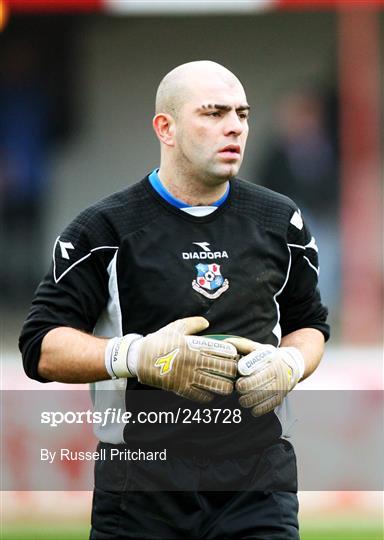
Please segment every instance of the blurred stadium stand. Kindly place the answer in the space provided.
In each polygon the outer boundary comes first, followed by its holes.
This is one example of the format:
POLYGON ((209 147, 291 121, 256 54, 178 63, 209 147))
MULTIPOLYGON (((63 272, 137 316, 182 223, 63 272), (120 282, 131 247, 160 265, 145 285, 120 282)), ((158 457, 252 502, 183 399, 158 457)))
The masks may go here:
MULTIPOLYGON (((132 2, 103 0, 1 0, 4 28, 0 38, 1 49, 20 35, 41 51, 42 81, 54 102, 54 114, 50 120, 50 143, 46 150, 46 188, 42 196, 42 233, 35 263, 39 274, 49 263, 51 246, 64 225, 83 207, 106 194, 140 178, 158 164, 158 149, 151 125, 155 89, 162 75, 177 63, 198 58, 212 58, 232 68, 246 84, 249 100, 252 104, 251 133, 241 175, 245 178, 254 179, 255 164, 262 154, 273 124, 273 114, 278 102, 289 88, 308 83, 323 89, 335 89, 340 98, 340 138, 337 142, 341 150, 341 242, 340 261, 342 268, 340 299, 331 309, 334 337, 342 336, 347 341, 371 343, 381 339, 382 313, 381 200, 380 111, 379 80, 383 54, 383 2, 367 0, 363 2, 331 1, 225 2, 132 2), (208 14, 196 15, 203 5, 208 14), (119 12, 123 17, 106 16, 119 12), (156 49, 156 64, 152 59, 156 49), (169 13, 171 4, 175 13, 169 13)), ((16 303, 16 311, 26 311, 33 289, 27 282, 28 294, 8 293, 8 304, 16 303)), ((21 259, 26 276, 36 281, 27 258, 21 259)), ((327 276, 328 269, 326 263, 320 271, 327 276)), ((22 321, 17 312, 15 325, 22 321)), ((324 290, 324 297, 335 295, 324 290)))

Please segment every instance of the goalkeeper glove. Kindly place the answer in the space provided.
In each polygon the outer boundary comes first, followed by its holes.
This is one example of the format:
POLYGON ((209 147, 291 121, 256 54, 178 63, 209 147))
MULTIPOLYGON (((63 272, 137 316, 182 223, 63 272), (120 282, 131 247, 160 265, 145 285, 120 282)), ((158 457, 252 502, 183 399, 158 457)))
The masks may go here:
POLYGON ((129 334, 120 338, 114 338, 108 342, 105 355, 106 367, 111 376, 118 377, 132 377, 137 376, 140 383, 174 392, 183 397, 199 402, 209 402, 214 398, 213 394, 228 395, 232 393, 237 372, 237 352, 234 345, 202 336, 190 335, 205 330, 209 324, 207 320, 202 317, 191 317, 174 321, 156 332, 143 337, 137 334, 129 334))
POLYGON ((227 340, 236 347, 239 353, 244 354, 238 362, 238 371, 241 376, 236 383, 236 390, 240 393, 239 404, 246 408, 251 408, 252 415, 257 417, 272 411, 276 407, 281 404, 284 398, 294 387, 302 377, 305 369, 304 359, 300 351, 294 347, 285 347, 277 348, 271 345, 265 345, 243 338, 232 338, 227 340))

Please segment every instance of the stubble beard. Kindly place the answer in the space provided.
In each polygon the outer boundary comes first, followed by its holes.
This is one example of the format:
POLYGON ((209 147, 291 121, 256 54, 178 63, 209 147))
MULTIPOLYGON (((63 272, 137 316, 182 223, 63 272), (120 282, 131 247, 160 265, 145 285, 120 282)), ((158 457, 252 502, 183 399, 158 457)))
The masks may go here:
MULTIPOLYGON (((183 150, 180 150, 179 154, 176 160, 176 168, 178 173, 193 184, 198 184, 210 188, 217 187, 225 183, 236 175, 240 167, 236 164, 231 165, 230 169, 226 173, 223 169, 222 173, 219 170, 215 171, 215 166, 214 162, 204 168, 204 164, 196 164, 190 160, 183 150)), ((220 169, 220 164, 216 164, 216 168, 220 169)))

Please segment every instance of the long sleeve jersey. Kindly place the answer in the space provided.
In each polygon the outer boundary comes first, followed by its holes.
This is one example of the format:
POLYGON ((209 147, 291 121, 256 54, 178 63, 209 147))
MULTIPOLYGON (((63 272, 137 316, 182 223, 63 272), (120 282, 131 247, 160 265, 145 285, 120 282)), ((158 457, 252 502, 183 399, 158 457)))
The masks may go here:
MULTIPOLYGON (((45 382, 38 373, 41 342, 46 333, 56 327, 70 327, 100 336, 111 337, 134 333, 146 335, 177 319, 196 315, 203 316, 211 323, 207 333, 243 336, 261 343, 278 346, 283 336, 301 328, 316 328, 328 339, 327 310, 322 304, 317 284, 319 271, 317 246, 294 203, 287 197, 239 179, 231 179, 228 198, 215 212, 202 217, 188 214, 170 204, 158 194, 147 178, 99 202, 82 212, 57 239, 54 246, 52 266, 37 291, 20 337, 20 344, 25 370, 29 377, 45 382)), ((112 425, 98 426, 96 432, 101 441, 141 446, 160 443, 170 438, 196 450, 203 445, 206 452, 211 447, 225 454, 264 446, 284 435, 284 405, 260 418, 253 418, 248 410, 242 409, 242 422, 228 426, 211 425, 201 441, 198 426, 175 425, 162 426, 112 425)), ((171 410, 181 406, 195 409, 201 406, 166 391, 138 392, 151 389, 132 378, 97 382, 92 385, 93 402, 98 410, 114 407, 126 410, 141 406, 144 396, 151 397, 151 405, 171 410), (152 394, 161 395, 152 400, 152 394)), ((215 397, 210 407, 239 407, 235 391, 230 397, 215 397)))

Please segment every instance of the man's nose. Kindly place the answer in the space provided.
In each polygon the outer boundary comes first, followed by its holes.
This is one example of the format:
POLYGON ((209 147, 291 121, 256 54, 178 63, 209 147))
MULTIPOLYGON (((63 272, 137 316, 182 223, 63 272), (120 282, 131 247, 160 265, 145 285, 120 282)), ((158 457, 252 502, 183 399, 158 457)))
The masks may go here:
POLYGON ((236 112, 234 112, 230 114, 229 113, 225 127, 225 134, 227 135, 232 134, 241 135, 245 128, 245 123, 241 120, 236 112))

